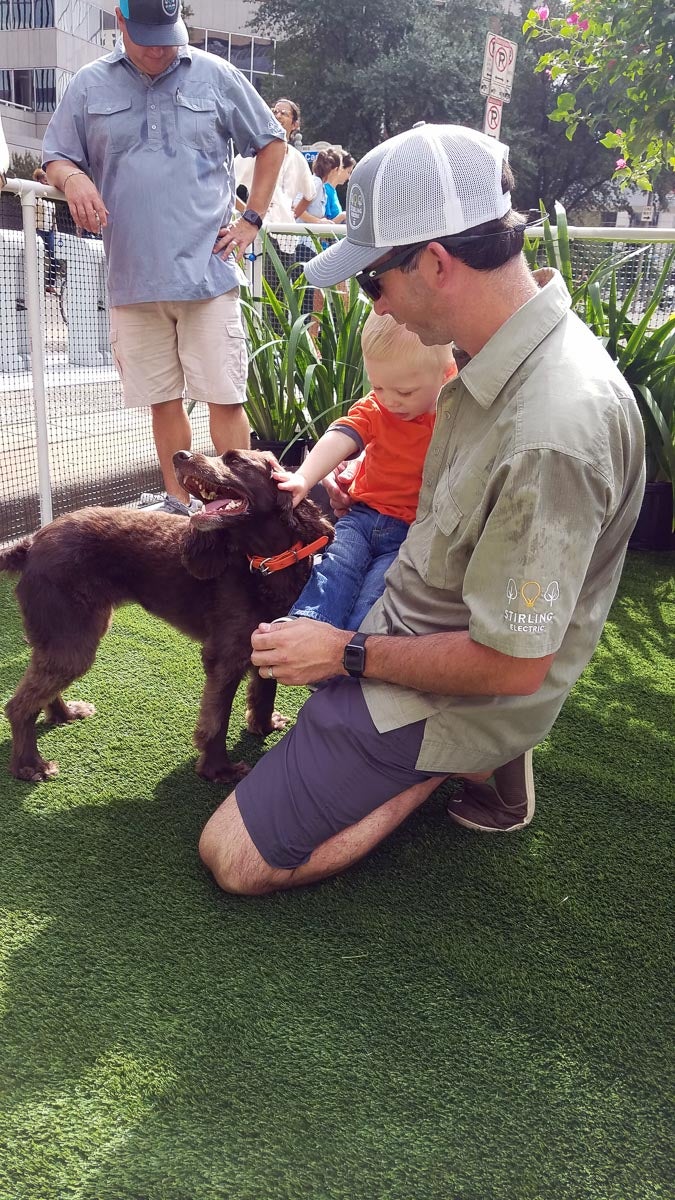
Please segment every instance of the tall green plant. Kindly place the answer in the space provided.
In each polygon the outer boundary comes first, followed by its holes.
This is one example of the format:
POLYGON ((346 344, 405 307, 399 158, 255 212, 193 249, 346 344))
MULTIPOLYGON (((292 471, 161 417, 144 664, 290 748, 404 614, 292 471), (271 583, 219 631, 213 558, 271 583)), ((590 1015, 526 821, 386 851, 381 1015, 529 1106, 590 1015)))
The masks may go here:
POLYGON ((310 319, 301 309, 308 286, 302 274, 293 279, 284 268, 269 239, 264 247, 275 269, 279 282, 277 294, 263 279, 263 295, 259 303, 247 291, 242 302, 249 352, 246 407, 252 427, 261 438, 292 442, 300 437, 316 441, 333 421, 367 390, 361 345, 361 332, 370 307, 352 279, 345 295, 332 288, 326 291, 322 310, 310 319))

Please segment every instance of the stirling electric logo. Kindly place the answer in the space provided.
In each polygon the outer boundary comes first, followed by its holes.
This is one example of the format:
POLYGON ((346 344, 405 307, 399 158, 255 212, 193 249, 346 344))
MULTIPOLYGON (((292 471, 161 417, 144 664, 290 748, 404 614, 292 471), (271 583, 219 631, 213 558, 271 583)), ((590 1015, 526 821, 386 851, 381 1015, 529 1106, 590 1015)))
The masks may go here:
POLYGON ((356 229, 362 222, 365 215, 365 199, 361 187, 357 184, 353 184, 350 189, 349 198, 349 209, 348 213, 350 228, 356 229))
POLYGON ((514 579, 510 578, 507 583, 506 596, 509 606, 504 609, 503 618, 508 625, 509 630, 516 633, 539 634, 545 631, 546 627, 554 620, 553 606, 559 598, 560 590, 558 581, 552 580, 544 587, 536 580, 524 580, 519 587, 514 579), (525 606, 525 612, 515 611, 521 600, 525 606), (548 605, 548 609, 544 608, 544 604, 548 605))
POLYGON ((179 0, 162 0, 162 10, 168 17, 172 18, 177 15, 179 6, 179 0))

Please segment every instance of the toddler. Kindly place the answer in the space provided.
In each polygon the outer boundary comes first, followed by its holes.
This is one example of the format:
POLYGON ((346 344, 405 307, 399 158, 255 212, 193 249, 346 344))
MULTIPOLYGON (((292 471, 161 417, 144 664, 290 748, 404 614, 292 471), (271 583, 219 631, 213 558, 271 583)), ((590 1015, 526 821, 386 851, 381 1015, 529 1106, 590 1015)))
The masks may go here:
POLYGON ((363 454, 348 490, 352 503, 348 511, 337 521, 334 540, 316 567, 290 614, 326 622, 342 629, 356 630, 371 607, 384 590, 384 577, 415 519, 424 461, 433 429, 437 396, 443 384, 458 372, 450 345, 425 347, 415 335, 389 317, 371 312, 363 326, 362 343, 364 362, 372 390, 331 425, 294 474, 281 469, 274 474, 280 490, 292 492, 294 507, 306 496, 310 489, 343 461, 363 454))

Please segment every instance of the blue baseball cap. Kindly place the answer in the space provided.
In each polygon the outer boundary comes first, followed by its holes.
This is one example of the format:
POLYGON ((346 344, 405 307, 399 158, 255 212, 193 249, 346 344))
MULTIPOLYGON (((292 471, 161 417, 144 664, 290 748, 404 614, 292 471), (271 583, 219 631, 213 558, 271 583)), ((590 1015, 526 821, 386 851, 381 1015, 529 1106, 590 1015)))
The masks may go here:
POLYGON ((188 44, 188 31, 181 17, 180 0, 119 0, 120 11, 125 19, 131 40, 140 46, 182 46, 188 44))

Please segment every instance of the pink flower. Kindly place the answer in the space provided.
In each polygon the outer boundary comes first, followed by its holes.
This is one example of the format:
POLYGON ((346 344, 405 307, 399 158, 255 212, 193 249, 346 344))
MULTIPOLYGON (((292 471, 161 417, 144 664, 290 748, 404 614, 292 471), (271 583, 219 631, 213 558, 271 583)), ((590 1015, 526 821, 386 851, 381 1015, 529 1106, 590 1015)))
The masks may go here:
POLYGON ((578 22, 578 28, 583 31, 588 30, 589 26, 589 20, 582 20, 578 22))
POLYGON ((618 158, 615 165, 617 170, 623 169, 627 167, 627 161, 623 158, 618 158))
POLYGON ((541 21, 546 21, 549 17, 549 7, 546 5, 544 5, 539 8, 535 10, 538 17, 541 21))
POLYGON ((623 130, 617 128, 615 132, 617 136, 623 136, 623 130))
POLYGON ((566 22, 569 25, 573 26, 577 24, 579 20, 579 16, 577 12, 573 12, 567 17, 566 22))

